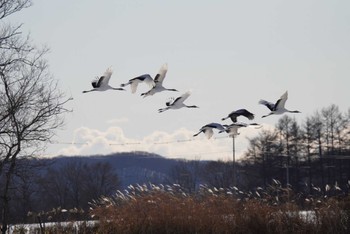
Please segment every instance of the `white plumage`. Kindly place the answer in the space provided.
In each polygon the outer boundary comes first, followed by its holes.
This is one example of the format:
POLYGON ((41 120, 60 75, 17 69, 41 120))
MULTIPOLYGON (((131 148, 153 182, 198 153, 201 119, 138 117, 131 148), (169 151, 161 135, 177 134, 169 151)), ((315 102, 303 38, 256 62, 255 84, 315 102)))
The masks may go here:
POLYGON ((82 92, 85 93, 95 91, 105 91, 110 89, 113 90, 125 90, 121 88, 116 88, 112 87, 109 85, 109 81, 113 72, 111 68, 108 68, 101 77, 97 77, 91 82, 93 89, 85 91, 82 92))
POLYGON ((148 91, 144 93, 141 94, 141 96, 145 97, 155 95, 153 94, 158 93, 164 91, 179 91, 175 89, 170 89, 166 88, 163 86, 163 82, 167 72, 168 68, 167 64, 163 64, 158 73, 154 79, 154 81, 155 85, 148 91))
POLYGON ((276 102, 275 104, 261 99, 258 103, 264 105, 269 108, 271 112, 268 114, 261 117, 263 118, 273 114, 278 115, 283 114, 287 112, 292 113, 301 113, 301 112, 297 110, 291 111, 285 108, 285 104, 288 98, 288 92, 286 91, 276 102))
POLYGON ((260 128, 261 126, 259 124, 255 123, 249 123, 249 124, 241 122, 234 122, 233 124, 227 125, 223 125, 224 129, 225 130, 220 130, 219 133, 226 132, 231 136, 234 136, 239 135, 238 129, 242 128, 243 127, 247 127, 254 126, 256 128, 260 128))
POLYGON ((166 107, 158 110, 159 112, 160 113, 170 109, 179 109, 184 107, 189 108, 198 108, 198 106, 194 105, 189 106, 184 104, 184 101, 192 94, 190 93, 192 92, 188 91, 182 95, 179 97, 178 97, 172 101, 170 101, 166 102, 166 107))
POLYGON ((133 93, 135 93, 137 89, 139 83, 145 83, 152 88, 155 86, 155 83, 151 76, 149 74, 145 74, 140 76, 139 76, 129 80, 127 83, 123 84, 121 84, 121 87, 126 87, 124 86, 130 85, 131 91, 133 93))
POLYGON ((239 128, 243 127, 247 127, 247 124, 241 123, 239 123, 235 122, 235 123, 228 125, 222 125, 226 128, 223 130, 219 131, 219 133, 225 132, 229 134, 229 136, 234 136, 239 135, 238 130, 239 128))
POLYGON ((202 127, 201 128, 198 133, 197 133, 193 135, 194 137, 198 135, 203 132, 209 140, 213 135, 214 133, 213 130, 214 129, 216 129, 220 131, 225 131, 225 130, 224 126, 218 123, 212 123, 205 125, 202 127))

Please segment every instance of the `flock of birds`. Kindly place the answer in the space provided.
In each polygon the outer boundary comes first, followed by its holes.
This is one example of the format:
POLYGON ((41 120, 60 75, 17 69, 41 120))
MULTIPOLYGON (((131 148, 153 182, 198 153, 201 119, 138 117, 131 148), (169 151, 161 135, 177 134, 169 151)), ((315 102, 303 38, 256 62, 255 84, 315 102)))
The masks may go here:
MULTIPOLYGON (((120 84, 121 88, 111 87, 109 83, 112 73, 111 67, 107 69, 102 76, 96 78, 91 82, 93 89, 82 92, 85 93, 95 91, 118 90, 125 90, 123 87, 130 85, 131 93, 136 93, 139 84, 144 83, 150 87, 150 90, 140 95, 144 97, 150 96, 165 91, 173 91, 177 92, 179 90, 165 88, 163 84, 168 68, 167 64, 163 64, 154 78, 148 74, 144 74, 131 79, 126 83, 120 84)), ((205 125, 200 128, 198 133, 193 135, 194 137, 202 133, 209 139, 214 135, 213 129, 217 129, 219 133, 225 132, 232 136, 238 135, 238 129, 242 127, 254 126, 256 127, 260 125, 256 123, 246 123, 237 121, 237 117, 243 116, 250 120, 254 120, 254 114, 245 109, 239 109, 232 112, 222 119, 222 121, 230 118, 232 120, 232 124, 228 125, 214 122, 205 125)), ((297 110, 292 111, 285 108, 285 104, 288 98, 288 93, 287 91, 274 103, 264 100, 260 100, 258 103, 266 106, 271 112, 266 115, 262 116, 262 118, 272 115, 280 115, 288 112, 291 113, 301 113, 297 110)), ((171 100, 166 102, 166 107, 158 109, 159 113, 172 109, 189 108, 199 108, 195 105, 187 105, 183 103, 192 93, 188 91, 176 98, 172 98, 171 100)))

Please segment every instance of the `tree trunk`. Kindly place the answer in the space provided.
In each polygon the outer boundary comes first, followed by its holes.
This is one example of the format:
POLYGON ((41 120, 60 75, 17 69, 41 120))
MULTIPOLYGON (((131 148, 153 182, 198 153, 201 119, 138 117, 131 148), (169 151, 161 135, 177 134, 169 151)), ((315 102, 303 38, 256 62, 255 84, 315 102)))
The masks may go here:
MULTIPOLYGON (((4 234, 6 234, 8 225, 8 206, 9 208, 8 202, 9 200, 7 196, 4 191, 4 194, 1 199, 3 200, 2 217, 1 233, 4 234)), ((6 188, 5 189, 6 191, 6 188)))
POLYGON ((2 234, 6 234, 8 226, 9 214, 9 203, 10 197, 9 199, 8 193, 11 181, 12 176, 14 171, 15 165, 15 164, 16 163, 12 162, 10 167, 5 177, 6 179, 5 185, 2 197, 3 202, 2 215, 2 229, 1 227, 2 234))
POLYGON ((9 189, 11 182, 12 177, 14 173, 16 162, 16 158, 19 152, 20 152, 21 146, 22 145, 18 144, 17 148, 11 159, 10 163, 11 163, 9 168, 6 174, 5 179, 6 177, 5 185, 3 193, 2 200, 4 201, 2 213, 2 229, 1 227, 2 234, 6 234, 7 228, 8 228, 9 214, 9 201, 10 199, 8 195, 9 189))

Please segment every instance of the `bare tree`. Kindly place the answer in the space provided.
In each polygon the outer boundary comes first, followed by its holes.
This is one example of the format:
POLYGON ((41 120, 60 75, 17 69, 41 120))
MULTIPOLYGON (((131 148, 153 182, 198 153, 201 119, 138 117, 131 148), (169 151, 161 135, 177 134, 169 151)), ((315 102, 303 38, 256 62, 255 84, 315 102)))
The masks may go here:
POLYGON ((179 160, 177 164, 173 167, 171 172, 171 176, 174 181, 174 182, 179 184, 184 188, 190 193, 195 191, 197 186, 199 182, 200 166, 200 160, 179 160))
POLYGON ((277 126, 276 126, 279 131, 280 137, 280 141, 283 146, 284 150, 284 153, 288 156, 286 157, 290 157, 291 153, 291 137, 292 139, 291 132, 291 126, 293 122, 293 121, 289 116, 285 115, 278 120, 277 126))
POLYGON ((286 171, 286 184, 292 185, 298 191, 299 171, 299 162, 302 155, 302 136, 300 128, 295 119, 291 118, 287 114, 279 119, 277 126, 276 126, 279 131, 280 137, 280 142, 284 149, 283 151, 286 156, 286 163, 285 167, 286 171))
MULTIPOLYGON (((1 197, 3 203, 2 216, 2 233, 5 233, 7 229, 9 210, 9 199, 8 194, 15 168, 17 159, 21 157, 29 157, 34 156, 37 152, 45 147, 45 143, 49 142, 53 135, 55 130, 63 125, 63 114, 68 111, 64 106, 70 99, 66 99, 63 94, 59 90, 56 82, 49 74, 47 61, 43 58, 47 52, 47 48, 39 49, 32 45, 28 37, 22 37, 20 30, 21 26, 12 27, 11 25, 7 25, 2 21, 0 27, 0 94, 2 98, 1 102, 0 111, 0 174, 6 179, 1 197)), ((31 0, 9 0, 5 1, 0 1, 0 20, 31 5, 31 0)))
POLYGON ((85 167, 84 174, 84 189, 85 199, 86 203, 91 201, 92 199, 96 199, 103 195, 105 196, 113 194, 119 188, 120 182, 119 178, 117 174, 109 163, 101 163, 99 162, 85 167))
POLYGON ((32 5, 32 1, 30 0, 0 0, 0 19, 2 19, 10 15, 19 11, 32 5))
POLYGON ((84 163, 82 159, 76 158, 72 158, 69 162, 62 165, 53 164, 52 166, 48 168, 38 182, 41 188, 41 196, 43 200, 43 206, 41 209, 50 209, 59 207, 67 209, 78 208, 86 209, 89 207, 88 203, 102 196, 109 196, 116 192, 120 184, 119 178, 117 174, 109 163, 84 163))
POLYGON ((68 187, 68 192, 69 202, 67 205, 71 206, 65 208, 71 208, 76 207, 85 209, 88 208, 88 202, 89 202, 102 196, 106 196, 110 195, 116 191, 119 186, 119 179, 117 175, 113 170, 109 163, 99 163, 99 162, 90 164, 84 163, 81 159, 77 159, 71 162, 70 162, 61 168, 60 171, 63 180, 66 180, 68 187))
POLYGON ((327 149, 327 154, 333 154, 335 149, 335 141, 337 133, 338 132, 340 132, 343 124, 342 116, 337 106, 333 104, 333 105, 330 106, 321 110, 322 118, 323 118, 324 130, 325 138, 327 149))
POLYGON ((302 126, 302 130, 303 138, 305 145, 306 154, 308 163, 308 188, 310 193, 312 193, 312 183, 313 183, 312 179, 313 175, 312 176, 311 159, 311 153, 314 149, 314 143, 316 139, 316 135, 314 130, 313 129, 313 123, 311 118, 309 117, 308 117, 302 126))
POLYGON ((233 185, 232 176, 233 172, 231 163, 222 161, 213 161, 206 163, 206 164, 202 169, 202 176, 205 182, 209 185, 213 187, 220 188, 228 188, 233 185))
POLYGON ((68 184, 68 195, 70 199, 69 205, 76 207, 81 207, 82 203, 83 203, 84 185, 86 179, 84 175, 84 171, 88 171, 88 170, 81 160, 75 160, 73 161, 68 163, 62 168, 61 169, 61 173, 68 184))
POLYGON ((346 114, 342 114, 339 110, 339 107, 333 104, 328 107, 322 109, 322 116, 324 119, 324 123, 326 131, 325 134, 326 141, 328 146, 327 147, 327 151, 331 154, 337 154, 341 152, 345 147, 344 143, 347 135, 349 119, 347 118, 346 114))
POLYGON ((346 152, 349 153, 350 151, 350 129, 349 131, 350 127, 350 107, 345 114, 346 124, 346 128, 344 135, 344 143, 345 147, 344 147, 346 152))
POLYGON ((33 210, 38 204, 38 195, 37 193, 38 189, 36 181, 40 174, 40 169, 44 165, 40 165, 39 160, 35 160, 23 158, 18 160, 17 159, 14 175, 13 175, 11 188, 9 192, 9 197, 11 198, 10 203, 11 222, 16 221, 24 222, 27 218, 27 213, 33 210))
POLYGON ((67 207, 68 201, 68 195, 69 191, 68 184, 69 183, 66 179, 64 174, 62 174, 61 168, 57 168, 49 167, 43 175, 37 179, 37 183, 40 184, 40 196, 42 200, 42 204, 39 205, 42 210, 48 209, 48 205, 51 208, 63 207, 67 207))

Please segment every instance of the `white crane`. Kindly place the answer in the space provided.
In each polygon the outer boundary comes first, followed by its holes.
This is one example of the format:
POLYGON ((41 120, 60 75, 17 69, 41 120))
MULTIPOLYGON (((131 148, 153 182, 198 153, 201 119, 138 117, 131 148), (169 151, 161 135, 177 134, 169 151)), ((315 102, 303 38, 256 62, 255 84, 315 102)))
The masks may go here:
POLYGON ((214 129, 216 129, 220 131, 225 131, 225 130, 224 126, 218 123, 209 123, 211 124, 207 124, 202 127, 201 128, 198 133, 197 133, 193 135, 194 137, 198 135, 203 132, 209 140, 213 135, 214 133, 213 130, 214 129))
POLYGON ((285 104, 288 98, 288 92, 286 91, 277 101, 275 104, 261 99, 258 103, 264 105, 269 108, 271 112, 268 114, 261 117, 263 118, 273 114, 278 115, 283 114, 287 112, 292 113, 301 113, 301 112, 297 110, 291 111, 285 108, 285 104))
POLYGON ((244 116, 250 120, 253 120, 254 118, 254 114, 245 109, 239 109, 235 111, 233 111, 226 117, 221 119, 223 120, 227 120, 226 119, 230 118, 234 123, 237 122, 237 117, 242 116, 244 116))
POLYGON ((140 76, 139 76, 129 80, 127 83, 121 84, 121 87, 126 87, 124 86, 130 85, 131 91, 133 93, 135 93, 137 89, 139 83, 143 83, 143 82, 150 86, 150 87, 154 87, 155 85, 155 83, 151 76, 149 74, 145 74, 140 76))
POLYGON ((190 93, 192 92, 188 91, 182 95, 181 96, 176 98, 171 101, 166 102, 166 107, 158 110, 159 112, 160 113, 170 109, 178 109, 186 107, 187 108, 198 108, 198 106, 194 105, 189 106, 184 104, 184 101, 192 94, 190 93))
POLYGON ((111 68, 108 68, 101 77, 97 77, 91 82, 93 89, 85 91, 82 92, 85 93, 95 91, 105 91, 110 89, 113 90, 125 90, 122 88, 115 88, 110 86, 109 83, 110 77, 111 79, 112 72, 111 68))
POLYGON ((141 96, 145 97, 155 95, 153 94, 158 93, 164 91, 179 91, 175 89, 170 89, 166 88, 163 86, 163 82, 167 72, 168 68, 167 64, 163 64, 158 73, 154 79, 155 84, 150 90, 146 92, 141 94, 141 96))
POLYGON ((224 130, 220 130, 219 133, 225 132, 229 134, 229 136, 235 136, 239 135, 238 130, 239 128, 243 127, 247 127, 247 124, 234 122, 233 124, 227 125, 223 125, 225 129, 224 130))
POLYGON ((224 129, 225 130, 220 130, 219 133, 226 132, 231 136, 235 135, 233 136, 239 135, 238 130, 240 128, 244 127, 248 127, 252 126, 256 128, 261 128, 261 125, 260 125, 256 123, 249 123, 249 124, 241 122, 234 122, 233 124, 227 125, 223 125, 224 129))

